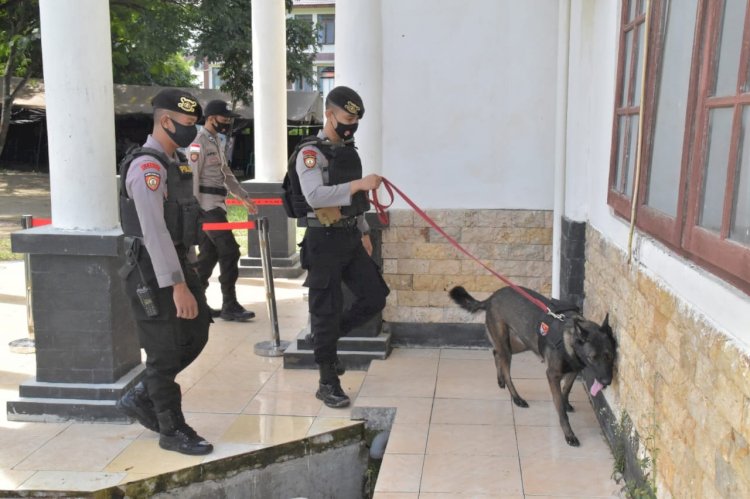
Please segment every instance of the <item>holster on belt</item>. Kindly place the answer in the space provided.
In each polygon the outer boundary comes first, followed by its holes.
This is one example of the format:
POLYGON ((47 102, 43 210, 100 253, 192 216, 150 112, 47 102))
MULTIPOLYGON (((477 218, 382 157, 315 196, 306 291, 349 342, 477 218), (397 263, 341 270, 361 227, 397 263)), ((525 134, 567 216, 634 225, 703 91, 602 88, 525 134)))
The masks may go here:
POLYGON ((341 220, 342 216, 340 207, 324 207, 322 208, 314 209, 314 212, 318 220, 322 225, 327 226, 331 225, 341 220))
POLYGON ((124 239, 125 251, 125 263, 118 271, 118 273, 122 279, 126 279, 130 274, 138 265, 138 261, 141 245, 141 240, 137 237, 126 236, 124 239))

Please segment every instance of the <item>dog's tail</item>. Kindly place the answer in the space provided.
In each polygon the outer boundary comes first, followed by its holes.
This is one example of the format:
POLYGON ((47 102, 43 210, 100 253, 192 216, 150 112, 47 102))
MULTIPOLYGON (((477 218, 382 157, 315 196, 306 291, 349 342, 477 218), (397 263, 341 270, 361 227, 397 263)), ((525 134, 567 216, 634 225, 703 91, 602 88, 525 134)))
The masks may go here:
POLYGON ((461 286, 456 286, 449 291, 449 295, 453 301, 463 308, 470 312, 475 313, 480 310, 484 310, 486 305, 486 301, 478 301, 473 297, 461 286))

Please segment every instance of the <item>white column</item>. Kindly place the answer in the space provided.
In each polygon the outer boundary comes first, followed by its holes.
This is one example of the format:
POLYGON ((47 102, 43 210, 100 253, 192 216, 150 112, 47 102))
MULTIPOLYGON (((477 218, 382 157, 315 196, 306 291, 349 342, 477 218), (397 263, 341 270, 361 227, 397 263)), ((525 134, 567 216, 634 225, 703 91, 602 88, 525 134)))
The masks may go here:
POLYGON ((52 221, 55 228, 85 230, 110 230, 119 226, 116 184, 115 180, 116 170, 113 91, 109 3, 101 0, 40 0, 40 10, 48 140, 52 221))
POLYGON ((286 23, 284 2, 280 0, 251 0, 252 14, 253 104, 255 148, 255 180, 263 182, 281 182, 286 171, 287 151, 286 48, 286 23))
POLYGON ((345 85, 357 91, 364 101, 365 113, 356 134, 356 142, 363 165, 364 174, 375 173, 382 174, 382 39, 381 0, 336 0, 335 37, 335 79, 336 85, 345 85))
POLYGON ((562 233, 561 219, 565 212, 565 192, 567 147, 568 91, 568 75, 570 32, 570 0, 562 0, 559 5, 558 22, 558 41, 557 64, 556 101, 554 187, 552 247, 552 285, 551 296, 555 298, 560 298, 561 242, 562 233))

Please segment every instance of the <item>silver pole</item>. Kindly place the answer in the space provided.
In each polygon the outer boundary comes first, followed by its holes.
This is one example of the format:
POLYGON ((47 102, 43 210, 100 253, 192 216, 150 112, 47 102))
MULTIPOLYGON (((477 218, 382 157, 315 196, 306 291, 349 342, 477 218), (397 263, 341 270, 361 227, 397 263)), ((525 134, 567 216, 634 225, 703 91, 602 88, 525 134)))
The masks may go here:
POLYGON ((254 350, 257 355, 273 357, 281 356, 288 347, 290 342, 280 340, 279 329, 273 279, 273 273, 270 255, 269 227, 267 217, 258 217, 257 222, 261 259, 266 291, 266 301, 271 331, 272 340, 260 342, 255 345, 254 350))
MULTIPOLYGON (((25 253, 24 257, 25 273, 26 298, 27 302, 27 321, 29 338, 33 339, 35 335, 35 330, 33 314, 32 282, 30 255, 29 253, 25 253)), ((23 229, 29 229, 33 227, 33 215, 23 215, 23 229)))
MULTIPOLYGON (((27 252, 24 256, 24 263, 27 310, 27 317, 28 337, 14 340, 9 343, 11 353, 35 353, 35 343, 34 339, 35 331, 33 315, 32 284, 31 267, 30 260, 30 256, 27 252)), ((21 224, 23 230, 33 228, 33 215, 24 215, 21 224)))

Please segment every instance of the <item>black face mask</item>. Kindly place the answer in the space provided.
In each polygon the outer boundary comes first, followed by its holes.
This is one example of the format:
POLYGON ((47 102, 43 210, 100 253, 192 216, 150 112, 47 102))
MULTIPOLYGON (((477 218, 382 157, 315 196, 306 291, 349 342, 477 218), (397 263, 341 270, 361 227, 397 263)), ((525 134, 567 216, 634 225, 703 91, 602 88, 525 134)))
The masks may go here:
POLYGON ((230 132, 231 128, 231 123, 223 123, 216 121, 214 123, 214 127, 213 127, 216 131, 217 132, 226 135, 230 132))
POLYGON ((197 135, 197 127, 194 125, 187 126, 181 124, 170 118, 175 128, 175 132, 172 132, 166 128, 162 127, 168 136, 180 147, 188 147, 197 135))
POLYGON ((353 124, 345 124, 338 121, 334 130, 338 136, 344 140, 352 139, 354 134, 358 128, 358 122, 353 124))

